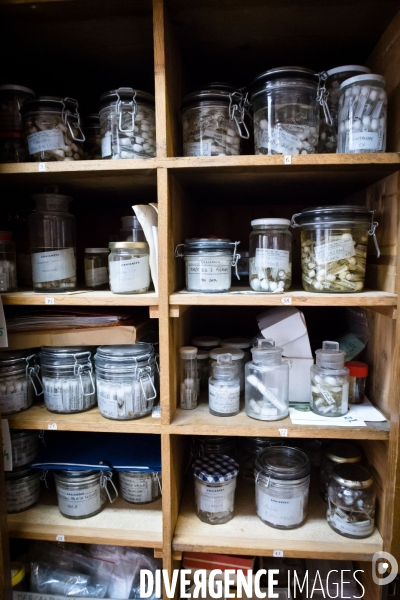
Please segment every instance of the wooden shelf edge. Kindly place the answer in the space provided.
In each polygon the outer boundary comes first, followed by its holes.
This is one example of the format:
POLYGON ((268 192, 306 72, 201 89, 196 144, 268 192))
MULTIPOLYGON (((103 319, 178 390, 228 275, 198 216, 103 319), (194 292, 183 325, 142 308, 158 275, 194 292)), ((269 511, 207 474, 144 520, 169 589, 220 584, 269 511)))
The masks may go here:
POLYGON ((62 305, 69 306, 158 306, 159 300, 158 296, 155 292, 151 292, 144 294, 114 294, 110 291, 94 292, 84 290, 68 294, 54 294, 50 293, 44 294, 39 294, 32 291, 10 292, 1 294, 3 305, 29 305, 34 306, 50 305, 60 306, 62 305))

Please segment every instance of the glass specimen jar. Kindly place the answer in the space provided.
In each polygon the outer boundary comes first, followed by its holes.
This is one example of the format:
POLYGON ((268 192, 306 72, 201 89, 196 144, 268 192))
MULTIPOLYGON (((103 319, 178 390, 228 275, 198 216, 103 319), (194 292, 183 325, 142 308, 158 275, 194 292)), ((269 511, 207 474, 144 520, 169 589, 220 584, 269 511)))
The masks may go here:
POLYGON ((228 456, 234 460, 238 460, 238 453, 234 438, 223 436, 192 436, 191 453, 191 457, 197 458, 213 454, 222 454, 228 456))
POLYGON ((127 294, 144 293, 148 291, 150 283, 149 245, 145 242, 112 242, 108 244, 110 249, 109 260, 109 281, 111 291, 116 294, 127 294))
POLYGON ((99 110, 101 133, 101 146, 102 158, 118 159, 141 158, 150 158, 156 156, 155 100, 151 94, 131 88, 121 88, 108 91, 101 95, 99 103, 99 110))
POLYGON ((43 96, 27 100, 22 106, 20 110, 23 120, 23 124, 30 160, 35 162, 60 161, 72 161, 82 159, 84 136, 81 127, 78 102, 71 98, 64 98, 48 96, 43 96))
POLYGON ((316 364, 310 367, 311 385, 311 394, 310 405, 312 412, 321 416, 336 417, 342 416, 348 412, 349 378, 349 369, 344 366, 345 352, 339 349, 339 343, 334 341, 324 341, 322 345, 322 349, 316 350, 316 364))
POLYGON ((252 231, 250 239, 249 280, 251 288, 256 291, 275 293, 282 293, 290 288, 292 276, 292 237, 289 230, 290 220, 277 218, 251 220, 252 231))
POLYGON ((236 368, 239 379, 240 385, 240 393, 244 393, 244 364, 245 354, 244 350, 238 348, 230 347, 225 347, 223 348, 215 348, 209 352, 209 373, 211 374, 213 365, 215 361, 218 361, 218 358, 222 355, 226 356, 229 354, 233 363, 236 368))
POLYGON ((359 361, 349 361, 344 364, 349 370, 349 404, 362 404, 364 400, 366 383, 366 377, 367 379, 369 369, 367 364, 359 361))
POLYGON ((252 342, 251 338, 233 337, 231 338, 226 338, 221 341, 220 344, 222 348, 235 348, 243 351, 244 355, 243 360, 243 373, 244 371, 244 365, 251 360, 251 354, 250 350, 252 346, 252 342))
POLYGON ((12 241, 12 232, 4 231, 0 231, 0 292, 5 292, 17 290, 16 254, 14 241, 12 241))
POLYGON ((236 365, 233 363, 231 354, 228 352, 223 354, 219 354, 216 362, 212 362, 211 370, 212 374, 209 380, 209 412, 213 415, 223 417, 233 416, 239 413, 240 409, 240 380, 236 365))
POLYGON ((368 236, 373 237, 378 259, 380 254, 375 232, 378 223, 374 219, 374 211, 369 211, 365 206, 339 205, 304 209, 301 213, 294 214, 290 223, 293 228, 299 227, 301 231, 301 249, 302 283, 304 289, 309 292, 342 293, 352 293, 362 291, 364 287, 366 268, 368 236))
POLYGON ((175 257, 183 257, 185 261, 186 285, 187 291, 193 292, 219 293, 228 291, 231 286, 231 267, 234 266, 236 270, 236 275, 239 280, 237 269, 237 263, 241 256, 236 252, 239 242, 232 242, 228 239, 216 238, 193 238, 186 239, 184 244, 179 244, 175 250, 175 257), (184 248, 182 255, 180 248, 184 248))
POLYGON ((38 292, 45 292, 60 293, 75 290, 77 281, 76 272, 76 224, 74 216, 69 213, 69 203, 73 200, 70 197, 58 194, 58 187, 53 188, 45 188, 44 194, 36 194, 31 197, 36 202, 36 211, 29 216, 29 231, 32 265, 33 291, 38 292))
MULTIPOLYGON (((241 250, 240 254, 240 258, 238 261, 237 266, 238 274, 240 279, 247 282, 249 278, 249 261, 250 253, 247 251, 243 251, 241 250)), ((233 284, 239 285, 238 280, 233 280, 233 284)), ((243 281, 239 283, 243 286, 243 281)), ((233 266, 232 269, 233 271, 233 266)))
POLYGON ((289 385, 289 364, 282 359, 282 348, 276 347, 274 340, 259 339, 257 346, 251 349, 253 360, 245 365, 245 410, 247 415, 252 418, 262 420, 277 420, 285 418, 289 412, 289 399, 288 395, 289 385))
POLYGON ((278 529, 292 529, 300 526, 306 521, 311 466, 307 457, 302 451, 296 448, 282 446, 284 447, 269 447, 258 454, 255 463, 255 478, 256 510, 259 517, 265 524, 278 529))
POLYGON ((104 417, 117 420, 129 420, 141 418, 151 413, 157 393, 154 383, 155 369, 158 368, 153 346, 147 343, 137 342, 136 344, 128 345, 100 346, 97 350, 95 357, 99 410, 104 417))
POLYGON ((180 387, 180 407, 183 409, 193 409, 197 407, 199 384, 198 379, 197 356, 198 351, 197 348, 190 346, 185 346, 180 349, 180 368, 181 372, 180 387))
POLYGON ((376 500, 372 477, 368 469, 357 464, 343 464, 336 466, 333 470, 328 489, 327 521, 331 528, 339 534, 348 538, 359 539, 371 536, 374 530, 375 500, 376 500))
POLYGON ((10 430, 11 445, 12 453, 12 467, 15 469, 26 465, 32 462, 36 457, 39 451, 39 431, 23 430, 10 430))
POLYGON ((197 374, 198 388, 198 395, 202 390, 206 390, 208 387, 208 381, 210 372, 209 361, 209 352, 201 350, 198 350, 197 355, 197 368, 198 376, 197 374))
POLYGON ((22 467, 5 473, 5 492, 7 512, 9 514, 22 512, 34 506, 38 501, 40 496, 41 486, 40 481, 42 476, 41 471, 25 467, 22 467))
POLYGON ((97 514, 102 511, 106 503, 107 499, 112 503, 117 499, 118 493, 112 481, 112 473, 103 471, 62 469, 54 472, 54 476, 58 500, 58 507, 60 512, 64 517, 72 519, 81 519, 88 518, 97 514), (114 499, 112 499, 107 487, 109 482, 113 488, 115 495, 114 499))
POLYGON ((191 340, 192 345, 196 347, 200 350, 209 351, 220 346, 221 338, 214 336, 196 336, 191 340))
POLYGON ((148 504, 154 502, 160 498, 162 493, 161 484, 161 472, 141 471, 123 471, 119 471, 120 492, 123 499, 132 504, 148 504))
POLYGON ((181 115, 183 134, 183 156, 213 156, 240 155, 241 138, 249 139, 249 134, 245 121, 245 112, 247 104, 247 98, 238 90, 228 84, 222 83, 211 83, 204 89, 190 93, 182 100, 181 115))
POLYGON ((83 124, 83 128, 85 139, 83 146, 83 154, 82 158, 85 160, 97 160, 102 158, 101 147, 101 141, 100 122, 98 113, 85 116, 83 124))
POLYGON ((76 347, 42 347, 39 354, 42 377, 44 400, 47 409, 52 412, 68 414, 82 412, 96 405, 96 389, 93 374, 92 353, 89 347, 80 346, 76 347))
POLYGON ((121 217, 122 227, 119 231, 119 241, 136 242, 146 242, 144 232, 137 217, 133 215, 129 215, 127 216, 121 217))
POLYGON ((337 153, 362 153, 385 152, 386 148, 387 108, 387 96, 385 90, 385 78, 379 75, 371 74, 365 74, 349 78, 341 84, 339 93, 338 138, 337 153))
POLYGON ((267 448, 274 446, 283 446, 285 442, 275 439, 277 438, 254 437, 241 438, 240 449, 240 457, 239 461, 241 478, 247 483, 254 485, 255 481, 255 461, 258 453, 267 448))
POLYGON ((300 67, 283 67, 269 70, 258 75, 251 85, 251 102, 253 110, 255 154, 283 154, 287 155, 316 153, 318 144, 320 112, 320 105, 317 98, 318 76, 314 71, 300 67))
POLYGON ((345 442, 334 442, 328 446, 328 447, 321 463, 319 486, 321 496, 327 503, 328 486, 334 467, 340 464, 349 463, 347 464, 358 463, 362 460, 362 453, 361 449, 358 445, 345 442))
POLYGON ((30 89, 23 86, 7 84, 0 86, 0 163, 25 162, 27 157, 23 133, 22 120, 20 112, 20 108, 26 100, 34 97, 34 92, 30 89))
POLYGON ((86 287, 93 290, 100 289, 109 289, 108 259, 109 253, 109 248, 86 248, 85 251, 84 263, 85 281, 86 287))
POLYGON ((0 413, 6 415, 15 413, 26 410, 32 406, 33 402, 34 394, 39 395, 40 381, 38 378, 39 367, 36 363, 36 353, 32 350, 21 350, 19 351, 6 351, 0 353, 0 413))
POLYGON ((193 466, 195 493, 196 513, 199 519, 204 522, 210 524, 222 524, 226 523, 232 519, 234 515, 234 509, 235 493, 238 470, 238 464, 231 457, 224 455, 211 454, 202 457, 196 460, 193 466))

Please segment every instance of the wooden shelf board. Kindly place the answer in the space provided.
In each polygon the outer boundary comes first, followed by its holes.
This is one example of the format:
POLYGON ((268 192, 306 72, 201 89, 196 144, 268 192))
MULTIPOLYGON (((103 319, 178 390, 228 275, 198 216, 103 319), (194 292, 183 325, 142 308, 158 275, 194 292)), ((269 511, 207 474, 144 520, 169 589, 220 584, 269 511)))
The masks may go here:
POLYGON ((104 418, 100 413, 97 407, 81 413, 71 414, 58 414, 49 412, 43 404, 38 404, 25 411, 7 416, 10 428, 15 429, 29 429, 42 430, 55 429, 54 424, 57 430, 70 431, 106 432, 125 433, 140 433, 157 434, 161 433, 160 418, 154 418, 150 415, 141 419, 121 421, 108 419, 104 418))
POLYGON ((162 549, 162 500, 146 505, 131 505, 119 497, 114 504, 108 504, 102 512, 90 518, 79 520, 68 519, 62 516, 58 509, 55 491, 43 491, 38 504, 29 510, 7 516, 9 533, 9 537, 41 540, 56 541, 56 536, 61 535, 65 536, 65 542, 108 544, 138 546, 162 549))
POLYGON ((193 482, 188 480, 175 531, 172 546, 174 551, 212 552, 216 553, 264 556, 272 556, 274 550, 282 550, 286 557, 335 559, 342 560, 370 560, 375 552, 382 550, 382 539, 377 529, 371 537, 361 540, 350 540, 335 533, 326 522, 326 505, 320 498, 318 491, 310 490, 307 522, 297 529, 287 530, 274 529, 264 524, 255 513, 254 487, 245 483, 239 479, 236 490, 235 517, 228 523, 221 525, 209 525, 199 520, 195 513, 193 482))
POLYGON ((38 306, 45 305, 48 298, 54 298, 54 305, 89 306, 151 306, 158 305, 158 295, 154 292, 150 292, 143 294, 114 294, 110 291, 89 291, 83 290, 67 294, 49 293, 36 293, 32 291, 22 291, 5 293, 1 294, 2 301, 4 305, 33 305, 38 306))

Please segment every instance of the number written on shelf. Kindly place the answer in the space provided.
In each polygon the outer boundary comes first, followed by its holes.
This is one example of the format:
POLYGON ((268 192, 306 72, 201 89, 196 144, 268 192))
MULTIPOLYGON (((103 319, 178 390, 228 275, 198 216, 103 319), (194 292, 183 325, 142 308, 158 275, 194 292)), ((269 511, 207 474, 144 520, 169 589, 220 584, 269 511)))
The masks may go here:
POLYGON ((51 297, 46 297, 45 300, 45 304, 48 305, 54 305, 55 303, 55 298, 51 297))
POLYGON ((63 535, 56 535, 56 541, 60 542, 64 542, 65 540, 65 536, 63 535))
POLYGON ((288 430, 283 428, 282 429, 278 429, 279 433, 281 437, 287 437, 288 435, 288 430))
POLYGON ((58 428, 56 423, 49 423, 48 426, 48 430, 57 430, 58 428))
POLYGON ((290 165, 292 161, 291 156, 292 155, 284 155, 284 164, 286 165, 290 165))
POLYGON ((281 303, 285 305, 291 305, 292 303, 292 298, 290 297, 282 297, 281 299, 281 303))

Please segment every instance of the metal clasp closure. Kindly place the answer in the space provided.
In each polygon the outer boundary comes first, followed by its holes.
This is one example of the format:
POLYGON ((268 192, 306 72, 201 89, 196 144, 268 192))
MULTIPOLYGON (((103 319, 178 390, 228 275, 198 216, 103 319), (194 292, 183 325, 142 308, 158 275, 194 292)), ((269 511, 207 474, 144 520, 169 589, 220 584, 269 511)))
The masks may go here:
POLYGON ((158 483, 161 495, 162 495, 162 487, 158 472, 155 472, 155 476, 158 483))
POLYGON ((333 126, 333 122, 332 118, 327 101, 329 96, 329 92, 327 91, 325 83, 328 77, 327 72, 319 72, 318 75, 317 102, 318 101, 322 108, 324 113, 324 117, 326 122, 329 126, 333 126))
POLYGON ((49 489, 49 487, 47 479, 48 470, 44 470, 42 473, 42 475, 40 477, 40 481, 43 481, 45 485, 46 488, 49 489))
POLYGON ((378 222, 374 221, 374 212, 376 211, 371 211, 371 226, 369 230, 368 229, 368 234, 373 237, 373 239, 377 254, 377 258, 381 257, 380 256, 380 250, 376 236, 375 231, 379 224, 378 222))
POLYGON ((157 394, 153 381, 151 377, 151 366, 146 366, 148 367, 138 369, 139 379, 140 384, 143 396, 147 405, 149 403, 156 398, 157 394), (153 391, 153 396, 147 397, 145 389, 143 383, 144 381, 148 381, 153 391))
POLYGON ((176 258, 185 256, 184 255, 184 254, 179 251, 179 248, 184 247, 184 244, 178 244, 175 249, 174 255, 176 258))
POLYGON ((67 125, 73 140, 79 142, 85 142, 85 136, 81 128, 80 116, 78 110, 79 106, 77 100, 67 97, 62 101, 63 106, 62 113, 62 119, 64 124, 67 125), (73 125, 78 131, 80 137, 75 137, 72 127, 73 125))
POLYGON ((229 118, 235 122, 239 135, 243 139, 249 139, 250 135, 249 131, 244 120, 246 111, 249 105, 248 96, 247 92, 244 96, 242 90, 238 90, 229 94, 229 118))
POLYGON ((39 377, 39 373, 40 369, 39 365, 35 364, 32 366, 29 361, 32 359, 35 359, 35 354, 26 357, 26 375, 30 380, 34 389, 36 396, 42 395, 44 391, 42 383, 39 377), (39 384, 39 389, 42 389, 39 393, 34 380, 35 377, 36 383, 39 384))
POLYGON ((104 489, 110 502, 110 503, 114 503, 118 497, 118 492, 112 480, 112 473, 102 471, 100 475, 100 487, 104 489), (112 499, 108 489, 108 483, 110 483, 115 493, 115 497, 112 499))
POLYGON ((95 394, 95 387, 92 375, 93 369, 92 364, 89 359, 92 353, 89 352, 83 352, 74 354, 75 363, 74 364, 74 374, 79 376, 81 388, 83 396, 90 396, 95 394), (92 391, 85 393, 83 383, 82 374, 88 373, 90 379, 92 391), (79 364, 78 359, 81 357, 87 357, 87 362, 83 364, 79 364))
POLYGON ((125 133, 130 133, 134 132, 135 120, 137 110, 136 95, 136 91, 131 88, 119 88, 116 92, 117 98, 118 98, 116 106, 116 113, 119 117, 118 123, 119 131, 125 133), (122 117, 124 113, 131 114, 131 125, 126 128, 122 128, 122 117), (121 100, 120 93, 131 94, 133 98, 130 100, 121 100))
POLYGON ((237 253, 237 247, 240 243, 240 241, 237 241, 232 244, 234 244, 234 248, 233 257, 231 265, 235 268, 235 273, 238 280, 240 280, 240 277, 238 273, 238 269, 237 267, 239 259, 240 261, 241 255, 237 253))
POLYGON ((300 226, 296 221, 296 217, 301 216, 301 213, 297 213, 292 216, 290 226, 293 228, 301 227, 300 226))

